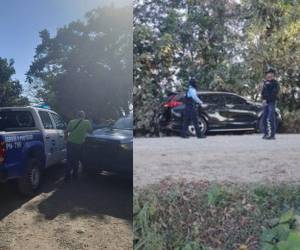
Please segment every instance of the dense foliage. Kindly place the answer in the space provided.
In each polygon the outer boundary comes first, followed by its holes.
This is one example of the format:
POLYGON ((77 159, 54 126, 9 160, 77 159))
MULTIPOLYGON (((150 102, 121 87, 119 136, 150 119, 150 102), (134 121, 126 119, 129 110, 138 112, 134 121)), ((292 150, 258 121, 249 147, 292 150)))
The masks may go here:
POLYGON ((31 90, 34 90, 36 96, 47 101, 50 106, 58 111, 68 118, 72 117, 75 112, 82 109, 86 111, 89 118, 98 121, 118 117, 123 113, 128 113, 132 102, 132 8, 128 7, 122 7, 118 8, 112 6, 96 9, 88 13, 87 12, 85 21, 75 21, 64 27, 59 29, 54 37, 51 37, 47 30, 40 32, 41 44, 37 46, 34 60, 27 74, 27 79, 30 84, 31 90))
POLYGON ((218 184, 206 182, 188 182, 169 179, 155 185, 141 189, 135 190, 134 199, 134 249, 158 250, 163 249, 207 250, 218 249, 256 250, 260 249, 271 250, 298 249, 300 240, 300 221, 299 217, 300 187, 296 186, 280 184, 276 185, 251 185, 243 186, 228 184, 218 184))
POLYGON ((281 87, 280 105, 283 110, 293 111, 300 108, 299 94, 300 82, 299 72, 300 56, 300 0, 246 0, 242 1, 222 0, 206 0, 202 1, 186 0, 155 0, 134 0, 134 96, 135 118, 135 130, 153 133, 155 128, 154 124, 159 100, 169 91, 180 91, 186 86, 189 76, 193 76, 198 80, 200 88, 204 89, 232 91, 257 100, 265 70, 272 67, 276 69, 281 87))
POLYGON ((15 73, 14 65, 13 67, 14 61, 12 60, 8 60, 0 57, 0 107, 7 106, 15 106, 28 105, 29 103, 26 97, 21 96, 22 92, 22 87, 19 81, 12 79, 12 77, 15 73))

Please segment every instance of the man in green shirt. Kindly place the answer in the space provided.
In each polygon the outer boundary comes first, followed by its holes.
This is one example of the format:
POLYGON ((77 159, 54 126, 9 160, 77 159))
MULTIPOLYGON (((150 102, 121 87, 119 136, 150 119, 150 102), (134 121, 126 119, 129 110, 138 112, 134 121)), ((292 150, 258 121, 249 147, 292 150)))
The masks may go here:
POLYGON ((92 132, 92 126, 90 122, 90 121, 85 119, 86 116, 84 111, 79 111, 78 114, 78 118, 71 120, 68 124, 66 132, 67 142, 67 163, 65 169, 65 181, 67 181, 71 179, 71 175, 75 180, 78 176, 78 172, 79 162, 81 158, 82 144, 84 143, 86 136, 89 132, 92 132))

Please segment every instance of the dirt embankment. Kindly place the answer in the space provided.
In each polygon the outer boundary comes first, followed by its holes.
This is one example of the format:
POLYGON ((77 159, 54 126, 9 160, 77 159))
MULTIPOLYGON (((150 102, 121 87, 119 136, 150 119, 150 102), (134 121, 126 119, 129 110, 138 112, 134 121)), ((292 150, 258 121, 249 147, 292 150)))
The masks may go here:
POLYGON ((32 199, 25 199, 18 196, 9 185, 0 185, 0 250, 26 250, 41 249, 45 250, 108 249, 132 249, 132 184, 130 180, 116 176, 106 176, 100 175, 80 178, 78 181, 66 184, 62 180, 62 168, 59 166, 51 170, 47 171, 45 183, 39 195, 32 199))

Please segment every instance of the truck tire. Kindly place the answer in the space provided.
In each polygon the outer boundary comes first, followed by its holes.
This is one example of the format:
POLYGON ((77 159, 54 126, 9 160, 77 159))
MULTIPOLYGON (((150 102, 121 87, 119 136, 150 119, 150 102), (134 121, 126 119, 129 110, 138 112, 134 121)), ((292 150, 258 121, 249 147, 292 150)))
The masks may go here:
POLYGON ((19 179, 19 183, 18 184, 20 193, 27 196, 31 196, 34 195, 40 186, 41 182, 41 167, 42 165, 40 160, 35 158, 29 158, 27 162, 25 171, 24 176, 19 179))

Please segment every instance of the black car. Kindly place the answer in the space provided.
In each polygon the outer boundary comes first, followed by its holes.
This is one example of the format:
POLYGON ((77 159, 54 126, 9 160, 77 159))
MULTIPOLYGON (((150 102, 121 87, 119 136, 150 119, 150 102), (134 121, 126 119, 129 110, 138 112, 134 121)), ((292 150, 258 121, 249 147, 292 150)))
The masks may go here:
POLYGON ((112 126, 100 129, 95 130, 92 134, 87 137, 85 142, 83 146, 83 154, 82 159, 83 169, 88 172, 94 172, 105 171, 126 174, 132 175, 133 169, 133 120, 132 116, 129 116, 118 119, 112 126))
MULTIPOLYGON (((201 91, 197 94, 203 102, 208 105, 205 107, 198 107, 199 114, 198 119, 200 128, 204 134, 208 132, 241 131, 262 131, 262 112, 263 108, 261 103, 250 101, 245 98, 233 93, 223 92, 201 91)), ((161 104, 161 109, 158 121, 158 130, 160 133, 169 134, 173 132, 180 133, 183 117, 185 93, 173 93, 168 97, 166 101, 161 104)), ((188 127, 189 135, 195 135, 195 130, 193 124, 188 127)), ((278 127, 281 122, 281 115, 279 109, 276 110, 277 116, 278 127)))

